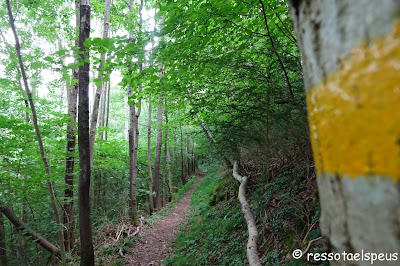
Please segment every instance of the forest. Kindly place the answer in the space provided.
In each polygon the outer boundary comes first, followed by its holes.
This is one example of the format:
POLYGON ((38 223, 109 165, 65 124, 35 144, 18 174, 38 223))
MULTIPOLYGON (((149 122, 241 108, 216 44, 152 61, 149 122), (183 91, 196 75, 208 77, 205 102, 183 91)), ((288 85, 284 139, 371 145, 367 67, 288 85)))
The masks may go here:
POLYGON ((21 265, 111 265, 399 265, 400 234, 400 2, 389 0, 374 1, 368 0, 94 0, 3 0, 0 11, 0 266, 21 265))

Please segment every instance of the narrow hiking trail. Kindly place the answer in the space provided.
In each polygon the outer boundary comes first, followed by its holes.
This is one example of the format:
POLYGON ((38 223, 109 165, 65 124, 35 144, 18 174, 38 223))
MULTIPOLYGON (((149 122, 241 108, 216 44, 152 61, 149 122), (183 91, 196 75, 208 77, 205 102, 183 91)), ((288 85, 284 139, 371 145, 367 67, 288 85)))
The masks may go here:
POLYGON ((167 255, 167 254, 172 252, 171 243, 175 238, 179 230, 180 225, 184 222, 185 218, 190 206, 191 195, 198 185, 202 182, 204 175, 200 175, 197 182, 187 191, 168 216, 153 226, 144 228, 139 234, 140 239, 137 245, 133 248, 132 253, 125 257, 128 261, 128 263, 124 265, 133 265, 137 266, 146 265, 160 265, 167 255))

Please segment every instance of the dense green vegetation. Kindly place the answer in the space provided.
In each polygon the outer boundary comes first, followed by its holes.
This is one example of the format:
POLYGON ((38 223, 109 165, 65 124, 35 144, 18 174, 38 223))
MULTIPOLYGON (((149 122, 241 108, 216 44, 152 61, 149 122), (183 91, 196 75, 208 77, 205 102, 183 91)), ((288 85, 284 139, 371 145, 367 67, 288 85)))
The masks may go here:
MULTIPOLYGON (((242 265, 247 261, 245 249, 243 247, 248 235, 237 198, 237 182, 232 178, 231 173, 217 165, 209 165, 204 179, 192 196, 188 224, 183 227, 173 246, 175 251, 174 255, 166 260, 165 265, 242 265)), ((269 176, 264 177, 267 181, 257 180, 257 184, 253 183, 249 193, 250 200, 259 225, 260 239, 260 251, 262 263, 266 265, 309 265, 291 258, 290 253, 297 248, 304 248, 310 240, 318 238, 321 234, 318 226, 319 208, 315 185, 312 179, 307 179, 291 169, 278 172, 275 177, 269 176)))

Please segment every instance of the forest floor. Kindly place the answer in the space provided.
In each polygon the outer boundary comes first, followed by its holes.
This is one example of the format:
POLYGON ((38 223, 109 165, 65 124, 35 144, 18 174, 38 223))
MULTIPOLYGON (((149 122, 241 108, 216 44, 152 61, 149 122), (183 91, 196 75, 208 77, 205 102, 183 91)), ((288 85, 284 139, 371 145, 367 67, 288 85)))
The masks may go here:
POLYGON ((179 227, 185 222, 185 218, 190 206, 191 196, 195 189, 202 181, 204 176, 202 174, 198 180, 184 195, 181 200, 177 203, 175 207, 169 214, 169 215, 157 223, 144 229, 139 233, 140 239, 130 254, 125 258, 129 261, 126 265, 142 266, 140 265, 162 265, 162 261, 167 257, 167 255, 172 253, 171 243, 175 238, 179 230, 179 227))

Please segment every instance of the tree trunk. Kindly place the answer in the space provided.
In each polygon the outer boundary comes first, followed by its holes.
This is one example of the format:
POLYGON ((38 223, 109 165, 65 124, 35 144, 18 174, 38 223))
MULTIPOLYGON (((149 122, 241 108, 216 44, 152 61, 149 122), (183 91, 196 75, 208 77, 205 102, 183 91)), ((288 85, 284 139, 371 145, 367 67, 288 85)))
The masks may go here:
MULTIPOLYGON (((67 127, 67 147, 66 164, 65 187, 64 193, 65 197, 64 209, 64 216, 63 220, 64 224, 64 239, 66 252, 73 249, 75 241, 74 210, 74 180, 75 162, 76 140, 76 133, 75 126, 77 114, 77 105, 78 83, 74 82, 71 89, 70 87, 67 91, 68 113, 70 116, 67 127)), ((75 19, 76 26, 78 29, 80 22, 80 2, 75 0, 75 19)), ((73 68, 73 80, 79 80, 79 68, 73 68)), ((78 47, 79 43, 78 37, 75 41, 75 46, 78 47)), ((77 64, 79 60, 75 59, 74 63, 77 64)))
POLYGON ((181 154, 180 152, 181 156, 181 175, 180 177, 182 185, 186 184, 185 183, 185 178, 184 173, 185 175, 184 165, 183 148, 183 138, 182 127, 180 123, 180 140, 181 144, 180 146, 181 154))
POLYGON ((128 96, 126 95, 124 95, 124 101, 125 117, 125 131, 124 137, 125 135, 125 140, 129 141, 129 119, 130 115, 129 112, 130 108, 128 102, 128 96))
MULTIPOLYGON (((321 204, 321 232, 327 239, 333 252, 367 253, 368 252, 392 254, 400 250, 399 232, 400 216, 400 188, 398 184, 400 175, 399 158, 400 104, 399 90, 400 78, 398 67, 400 60, 400 29, 398 17, 400 10, 400 2, 387 0, 377 1, 328 1, 316 1, 311 4, 307 1, 293 1, 289 3, 295 30, 303 58, 303 67, 308 107, 310 130, 316 168, 318 188, 321 204)), ((352 265, 366 265, 361 261, 351 261, 352 265)), ((379 261, 379 265, 393 265, 388 262, 379 261)), ((350 262, 339 261, 335 263, 346 265, 350 262)))
POLYGON ((161 160, 162 140, 162 112, 163 106, 161 97, 159 97, 157 109, 157 125, 156 144, 155 151, 154 172, 154 190, 156 194, 155 201, 155 206, 156 210, 160 210, 162 207, 160 193, 160 164, 161 160))
MULTIPOLYGON (((135 112, 135 105, 131 104, 129 107, 130 110, 129 115, 129 131, 128 135, 129 143, 129 165, 130 187, 129 197, 130 215, 133 224, 136 224, 137 218, 137 204, 136 191, 137 169, 137 148, 135 138, 135 134, 136 126, 138 123, 137 118, 135 112)), ((130 96, 132 92, 131 87, 128 87, 128 92, 130 96)))
POLYGON ((45 249, 53 253, 58 257, 61 258, 61 251, 54 245, 39 235, 25 224, 25 223, 16 216, 14 212, 11 208, 5 206, 3 202, 0 202, 0 212, 2 212, 18 230, 20 230, 23 235, 31 238, 31 240, 41 246, 45 249))
MULTIPOLYGON (((104 127, 105 121, 105 117, 107 97, 107 82, 104 83, 102 94, 104 96, 100 98, 100 103, 99 120, 99 127, 104 127)), ((99 139, 104 139, 104 131, 102 130, 98 132, 98 135, 99 139)))
POLYGON ((191 172, 194 173, 196 172, 195 163, 195 144, 197 144, 193 141, 192 145, 191 158, 191 172))
MULTIPOLYGON (((90 215, 90 188, 91 166, 89 127, 89 63, 85 62, 82 66, 79 67, 79 93, 78 140, 80 169, 78 198, 79 202, 79 222, 80 230, 81 252, 80 251, 81 259, 80 265, 84 266, 89 266, 94 265, 94 253, 92 239, 92 231, 90 215)), ((89 52, 85 50, 84 42, 89 37, 90 31, 90 0, 82 0, 80 8, 80 23, 79 44, 82 62, 89 57, 89 52)))
POLYGON ((189 178, 191 174, 191 170, 190 155, 190 147, 189 132, 189 128, 187 125, 186 130, 186 146, 187 162, 187 174, 189 178))
POLYGON ((151 215, 154 211, 153 191, 153 178, 152 171, 151 152, 151 107, 151 103, 149 103, 148 112, 148 135, 147 133, 148 141, 148 146, 147 155, 148 165, 149 185, 149 211, 151 215))
POLYGON ((250 207, 249 203, 247 202, 246 195, 246 190, 248 179, 246 176, 240 176, 238 173, 238 165, 236 160, 233 165, 233 176, 236 180, 240 182, 238 197, 244 217, 246 221, 249 235, 248 239, 247 248, 247 256, 250 266, 262 266, 258 255, 257 248, 258 234, 255 219, 250 207))
MULTIPOLYGON (((59 101, 60 99, 60 103, 59 107, 60 107, 59 111, 60 113, 63 112, 64 102, 64 93, 67 86, 66 81, 61 81, 60 88, 60 96, 59 101)), ((66 65, 65 63, 65 60, 66 56, 62 56, 61 61, 62 59, 62 66, 64 70, 66 65)), ((63 45, 62 43, 63 41, 61 37, 59 39, 59 48, 60 50, 63 49, 63 45)), ((64 79, 64 74, 63 77, 64 79)))
MULTIPOLYGON (((49 179, 50 177, 50 168, 47 157, 45 153, 42 139, 38 123, 36 109, 33 100, 31 91, 28 82, 27 76, 25 70, 24 64, 22 59, 19 38, 15 27, 14 20, 9 0, 6 0, 6 2, 9 18, 10 23, 13 33, 15 40, 15 46, 20 68, 26 92, 30 106, 32 114, 32 120, 33 122, 41 156, 44 166, 46 175, 48 179, 47 183, 48 183, 49 190, 51 202, 51 206, 53 210, 56 222, 61 228, 62 224, 58 209, 56 202, 56 198, 54 186, 53 182, 49 179)), ((62 255, 64 250, 64 241, 63 234, 62 230, 58 230, 58 234, 62 255)))
POLYGON ((3 215, 1 209, 0 212, 0 265, 2 265, 7 266, 7 262, 6 241, 6 237, 4 225, 4 220, 3 215))
MULTIPOLYGON (((100 86, 97 86, 96 92, 94 96, 93 106, 92 111, 90 125, 90 146, 91 166, 91 170, 93 165, 94 146, 96 131, 97 123, 99 111, 99 106, 101 95, 104 89, 103 73, 104 69, 105 59, 105 55, 104 52, 101 56, 100 68, 98 77, 101 81, 100 86)), ((109 27, 110 11, 110 6, 111 0, 105 0, 104 16, 103 31, 102 39, 108 38, 109 27)))
POLYGON ((165 154, 167 162, 168 174, 168 181, 170 193, 171 196, 175 191, 174 190, 173 184, 173 180, 172 169, 170 152, 170 148, 168 144, 168 118, 166 106, 167 106, 167 102, 165 99, 165 105, 164 103, 165 108, 164 112, 165 118, 166 127, 165 132, 165 154))
MULTIPOLYGON (((139 133, 139 118, 141 111, 141 99, 139 99, 139 106, 137 112, 136 109, 135 102, 132 103, 129 108, 129 133, 128 131, 129 139, 129 145, 130 167, 129 171, 130 179, 129 205, 130 209, 130 217, 133 224, 136 225, 137 223, 137 204, 138 206, 136 192, 137 186, 136 186, 138 175, 138 157, 139 133)), ((143 30, 142 29, 142 12, 144 4, 143 0, 141 2, 139 9, 139 31, 143 30)), ((130 13, 133 13, 133 0, 130 0, 129 5, 129 9, 130 13)), ((128 98, 132 93, 132 88, 128 86, 128 98)), ((141 73, 143 67, 142 63, 139 63, 139 73, 141 73)), ((128 37, 133 38, 131 31, 128 37)))
MULTIPOLYGON (((162 184, 162 206, 165 206, 167 201, 166 196, 166 184, 167 166, 167 158, 166 160, 167 154, 167 143, 165 139, 164 148, 163 163, 163 167, 162 184)), ((165 131, 164 133, 164 137, 166 136, 165 131)))
POLYGON ((111 78, 108 83, 107 98, 107 103, 106 116, 106 120, 105 127, 106 125, 105 135, 105 139, 107 142, 108 134, 109 119, 110 107, 110 99, 111 83, 111 78))
MULTIPOLYGON (((102 90, 103 97, 101 97, 100 101, 100 105, 99 122, 99 127, 104 127, 105 123, 105 116, 107 92, 107 84, 109 83, 105 82, 103 87, 102 90)), ((104 130, 101 130, 98 135, 99 139, 101 139, 101 141, 104 137, 104 130)))

